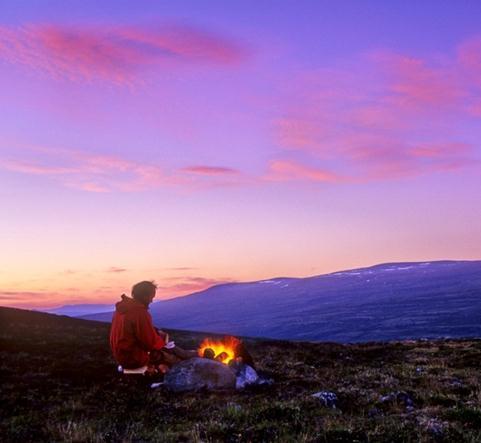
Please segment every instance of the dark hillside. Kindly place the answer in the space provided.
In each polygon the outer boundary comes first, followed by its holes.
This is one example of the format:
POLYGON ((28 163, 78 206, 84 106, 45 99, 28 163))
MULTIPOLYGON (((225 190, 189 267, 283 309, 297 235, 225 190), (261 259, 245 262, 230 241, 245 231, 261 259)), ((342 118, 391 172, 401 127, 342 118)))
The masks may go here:
MULTIPOLYGON (((153 390, 133 379, 120 380, 108 349, 108 324, 0 307, 0 377, 2 381, 0 399, 0 433, 2 442, 21 441, 128 441, 147 442, 209 441, 376 442, 426 441, 469 442, 481 441, 481 340, 417 341, 350 345, 257 340, 245 341, 261 371, 275 380, 275 385, 240 392, 172 394, 160 388, 153 390), (311 395, 320 391, 332 391, 338 396, 337 409, 329 409, 311 395)), ((197 346, 205 334, 173 331, 175 342, 186 347, 197 346)))

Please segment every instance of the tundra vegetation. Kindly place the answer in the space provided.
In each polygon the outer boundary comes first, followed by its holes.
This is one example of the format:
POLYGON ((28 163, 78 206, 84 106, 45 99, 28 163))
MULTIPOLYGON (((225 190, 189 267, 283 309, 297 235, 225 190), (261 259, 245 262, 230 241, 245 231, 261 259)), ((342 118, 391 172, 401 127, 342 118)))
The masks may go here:
MULTIPOLYGON (((122 378, 116 371, 108 346, 108 324, 0 307, 0 377, 2 381, 0 399, 0 433, 2 441, 35 441, 214 442, 218 441, 347 442, 416 442, 420 441, 481 442, 481 340, 440 340, 358 344, 352 345, 244 339, 261 373, 276 381, 272 386, 261 386, 234 392, 196 392, 174 395, 161 388, 151 389, 142 377, 122 378), (336 408, 326 406, 321 397, 312 395, 321 391, 336 393, 336 408)), ((208 334, 170 331, 177 343, 187 348, 197 347, 208 334)))

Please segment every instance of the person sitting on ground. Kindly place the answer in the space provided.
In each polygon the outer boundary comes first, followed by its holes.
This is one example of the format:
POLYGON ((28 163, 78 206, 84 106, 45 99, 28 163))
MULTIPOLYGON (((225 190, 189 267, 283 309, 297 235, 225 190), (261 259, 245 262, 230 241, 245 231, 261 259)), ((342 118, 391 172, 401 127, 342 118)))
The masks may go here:
POLYGON ((153 327, 152 318, 148 310, 150 304, 155 296, 157 285, 152 281, 143 281, 134 285, 132 289, 132 298, 122 294, 121 301, 116 304, 116 310, 113 316, 110 334, 110 344, 114 358, 123 369, 132 370, 139 370, 139 372, 160 372, 165 373, 174 364, 182 360, 197 356, 196 351, 186 351, 169 342, 169 335, 153 327))

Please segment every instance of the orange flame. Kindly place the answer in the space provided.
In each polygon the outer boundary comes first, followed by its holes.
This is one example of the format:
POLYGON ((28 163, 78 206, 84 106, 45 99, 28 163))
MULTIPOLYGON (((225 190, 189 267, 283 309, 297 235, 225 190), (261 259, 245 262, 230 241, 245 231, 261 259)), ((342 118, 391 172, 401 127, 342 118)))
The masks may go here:
POLYGON ((235 359, 235 350, 241 340, 231 336, 227 336, 222 340, 215 340, 208 338, 204 339, 199 348, 198 351, 199 356, 203 357, 204 351, 208 348, 213 349, 216 358, 222 353, 228 355, 220 360, 223 364, 228 364, 231 360, 235 359))

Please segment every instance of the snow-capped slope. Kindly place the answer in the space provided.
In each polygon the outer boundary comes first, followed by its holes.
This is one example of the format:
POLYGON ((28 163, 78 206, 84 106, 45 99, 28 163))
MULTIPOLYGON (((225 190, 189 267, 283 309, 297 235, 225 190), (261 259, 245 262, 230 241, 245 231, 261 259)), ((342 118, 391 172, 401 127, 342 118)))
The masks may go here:
MULTIPOLYGON (((255 282, 226 284, 215 286, 198 293, 152 304, 151 311, 154 321, 160 327, 296 340, 325 340, 345 342, 431 337, 481 337, 481 261, 441 261, 417 263, 393 263, 306 278, 277 278, 255 282)), ((85 318, 109 321, 111 314, 101 314, 85 318)))

